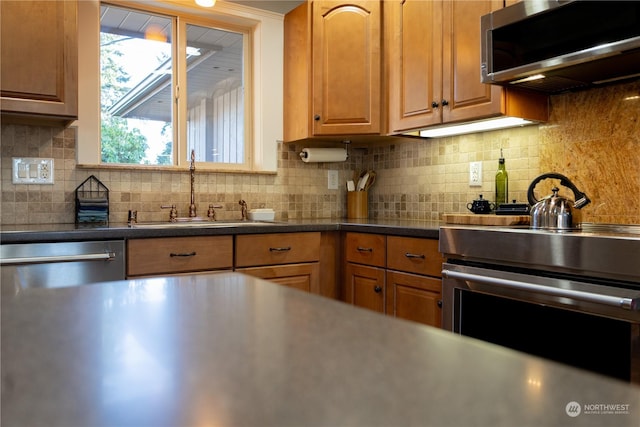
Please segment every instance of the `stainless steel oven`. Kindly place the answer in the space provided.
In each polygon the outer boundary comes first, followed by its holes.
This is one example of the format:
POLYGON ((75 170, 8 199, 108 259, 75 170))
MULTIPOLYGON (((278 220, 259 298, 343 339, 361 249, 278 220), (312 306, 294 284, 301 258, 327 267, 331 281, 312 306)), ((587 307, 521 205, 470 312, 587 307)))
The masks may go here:
POLYGON ((443 266, 443 328, 459 334, 472 337, 630 382, 640 383, 640 228, 630 227, 590 227, 585 224, 581 232, 555 232, 517 228, 467 227, 445 226, 440 229, 440 249, 448 260, 443 266))

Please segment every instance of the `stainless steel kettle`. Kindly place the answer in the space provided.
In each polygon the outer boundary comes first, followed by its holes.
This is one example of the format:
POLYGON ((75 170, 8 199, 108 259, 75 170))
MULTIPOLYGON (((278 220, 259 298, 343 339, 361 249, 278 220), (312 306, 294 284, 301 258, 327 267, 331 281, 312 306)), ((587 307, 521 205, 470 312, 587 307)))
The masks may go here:
POLYGON ((568 230, 576 229, 578 222, 575 214, 574 209, 580 209, 590 203, 590 199, 585 194, 578 190, 572 182, 566 176, 556 173, 546 173, 533 180, 529 187, 527 196, 529 202, 532 206, 530 213, 531 217, 531 227, 535 229, 568 230), (552 194, 540 200, 536 199, 534 193, 535 186, 541 181, 548 178, 551 179, 559 179, 561 185, 570 189, 573 193, 576 200, 575 202, 558 195, 559 188, 555 186, 552 190, 552 194))

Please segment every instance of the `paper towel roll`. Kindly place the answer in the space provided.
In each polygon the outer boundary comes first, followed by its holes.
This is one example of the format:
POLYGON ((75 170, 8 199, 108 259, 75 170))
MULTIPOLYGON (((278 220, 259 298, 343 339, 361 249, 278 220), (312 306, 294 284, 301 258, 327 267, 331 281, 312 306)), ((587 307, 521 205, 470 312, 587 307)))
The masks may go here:
POLYGON ((324 162, 344 162, 347 158, 347 150, 343 148, 303 148, 300 154, 302 161, 307 163, 324 162))

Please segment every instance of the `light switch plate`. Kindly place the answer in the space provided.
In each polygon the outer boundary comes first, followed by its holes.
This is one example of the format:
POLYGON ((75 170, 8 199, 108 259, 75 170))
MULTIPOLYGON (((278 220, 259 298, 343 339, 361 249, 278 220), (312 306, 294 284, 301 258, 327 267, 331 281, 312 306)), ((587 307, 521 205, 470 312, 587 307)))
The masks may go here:
POLYGON ((339 179, 337 170, 329 170, 328 173, 328 189, 333 190, 337 190, 338 188, 338 181, 339 179))
POLYGON ((470 162, 469 167, 469 186, 475 187, 476 186, 482 186, 482 162, 470 162))
POLYGON ((12 158, 13 169, 12 172, 12 182, 15 184, 54 184, 54 160, 49 158, 22 158, 12 158))

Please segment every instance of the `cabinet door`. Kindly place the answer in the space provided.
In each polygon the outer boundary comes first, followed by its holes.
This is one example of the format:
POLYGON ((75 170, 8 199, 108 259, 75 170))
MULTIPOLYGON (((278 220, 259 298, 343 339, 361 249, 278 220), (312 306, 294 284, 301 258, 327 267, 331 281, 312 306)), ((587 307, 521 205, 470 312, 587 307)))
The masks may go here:
POLYGON ((244 268, 236 269, 236 271, 267 280, 278 284, 313 293, 320 294, 319 277, 319 263, 309 263, 305 264, 284 265, 276 266, 244 268))
POLYGON ((387 290, 386 301, 386 313, 393 316, 441 328, 441 280, 412 274, 388 271, 386 279, 387 290))
POLYGON ((313 135, 380 134, 381 39, 381 9, 379 1, 313 1, 312 6, 312 63, 312 79, 313 135))
POLYGON ((1 27, 0 69, 1 81, 1 104, 2 113, 14 116, 52 116, 56 118, 72 120, 77 116, 77 1, 0 1, 1 27))
POLYGON ((350 303, 356 306, 366 308, 383 313, 385 312, 385 270, 380 268, 365 266, 349 263, 347 263, 345 270, 345 302, 350 303))
POLYGON ((436 106, 442 99, 442 25, 442 4, 438 1, 410 0, 389 0, 384 2, 385 42, 385 61, 388 73, 389 121, 389 129, 392 133, 441 123, 440 109, 436 106))
POLYGON ((501 8, 503 4, 502 0, 443 1, 443 19, 442 23, 443 39, 442 57, 443 61, 443 74, 442 79, 443 99, 448 105, 442 107, 442 118, 444 123, 494 116, 502 113, 503 92, 499 86, 480 83, 480 16, 501 8))

